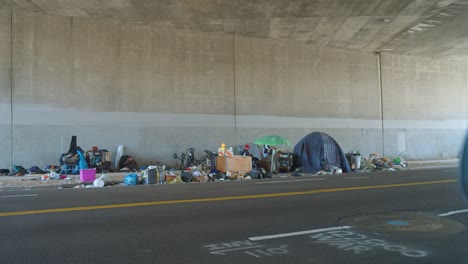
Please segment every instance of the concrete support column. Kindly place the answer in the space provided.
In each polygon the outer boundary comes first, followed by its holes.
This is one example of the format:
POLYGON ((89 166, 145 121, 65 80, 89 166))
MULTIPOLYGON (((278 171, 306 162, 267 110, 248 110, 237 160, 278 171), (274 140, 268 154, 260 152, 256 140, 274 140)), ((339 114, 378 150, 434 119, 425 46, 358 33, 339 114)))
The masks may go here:
POLYGON ((12 63, 11 59, 12 55, 12 13, 8 11, 0 11, 0 87, 0 168, 11 168, 13 160, 12 155, 13 155, 12 148, 12 110, 12 63))

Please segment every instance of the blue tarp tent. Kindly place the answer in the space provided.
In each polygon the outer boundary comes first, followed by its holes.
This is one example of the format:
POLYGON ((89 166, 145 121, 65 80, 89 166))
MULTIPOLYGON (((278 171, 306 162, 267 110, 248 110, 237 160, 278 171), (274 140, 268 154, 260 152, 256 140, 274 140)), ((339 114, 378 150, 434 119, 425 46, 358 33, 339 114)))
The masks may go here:
POLYGON ((294 167, 301 167, 303 173, 316 173, 323 169, 324 163, 341 168, 343 172, 350 173, 351 170, 345 155, 337 142, 330 136, 321 132, 312 132, 297 143, 294 148, 294 167))

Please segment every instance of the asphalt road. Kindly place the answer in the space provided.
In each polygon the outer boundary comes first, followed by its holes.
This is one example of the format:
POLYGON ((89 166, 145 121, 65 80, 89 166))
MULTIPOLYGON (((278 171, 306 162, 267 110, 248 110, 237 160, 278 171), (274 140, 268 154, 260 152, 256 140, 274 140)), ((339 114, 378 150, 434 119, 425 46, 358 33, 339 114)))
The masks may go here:
POLYGON ((83 189, 12 191, 0 192, 0 263, 195 263, 409 263, 468 263, 468 237, 465 227, 468 223, 468 212, 453 212, 468 208, 459 191, 455 169, 444 168, 412 171, 306 177, 284 179, 232 182, 83 189))

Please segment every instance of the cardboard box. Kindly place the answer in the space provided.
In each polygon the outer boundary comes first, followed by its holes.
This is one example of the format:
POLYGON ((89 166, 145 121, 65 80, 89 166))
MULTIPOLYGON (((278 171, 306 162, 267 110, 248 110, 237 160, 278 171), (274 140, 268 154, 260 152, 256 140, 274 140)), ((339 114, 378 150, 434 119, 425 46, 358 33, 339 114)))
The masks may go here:
POLYGON ((216 169, 221 172, 231 171, 234 172, 244 172, 242 173, 248 172, 252 170, 252 158, 249 156, 220 156, 216 157, 216 169))
POLYGON ((165 174, 165 182, 168 183, 175 179, 177 176, 178 175, 175 175, 165 174))

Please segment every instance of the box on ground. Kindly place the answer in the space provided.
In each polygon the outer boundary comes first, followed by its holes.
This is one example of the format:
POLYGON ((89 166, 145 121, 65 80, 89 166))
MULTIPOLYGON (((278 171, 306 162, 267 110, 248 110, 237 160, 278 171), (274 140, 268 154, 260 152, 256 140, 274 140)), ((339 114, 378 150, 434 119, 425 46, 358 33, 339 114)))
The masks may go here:
POLYGON ((234 172, 248 172, 252 170, 252 158, 249 156, 220 156, 216 157, 216 169, 221 172, 231 171, 234 172))
POLYGON ((96 168, 92 168, 94 169, 81 169, 80 172, 80 181, 83 182, 93 182, 96 178, 96 168))

